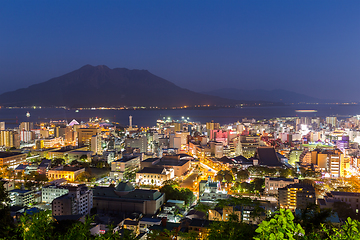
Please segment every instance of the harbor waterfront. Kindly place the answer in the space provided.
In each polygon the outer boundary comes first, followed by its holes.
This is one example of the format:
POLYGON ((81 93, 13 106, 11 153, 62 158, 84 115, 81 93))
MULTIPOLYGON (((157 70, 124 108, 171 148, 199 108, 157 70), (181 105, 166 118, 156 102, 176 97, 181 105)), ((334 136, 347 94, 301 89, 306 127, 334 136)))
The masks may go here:
POLYGON ((267 119, 279 117, 323 117, 327 116, 348 117, 360 114, 360 105, 356 104, 297 104, 293 105, 266 107, 254 107, 205 109, 157 110, 90 110, 86 110, 55 108, 0 108, 0 121, 5 121, 9 127, 14 126, 23 121, 30 121, 35 122, 55 120, 66 120, 69 122, 73 119, 80 121, 86 121, 92 117, 98 117, 109 120, 111 122, 117 122, 124 126, 128 124, 128 116, 132 115, 134 120, 134 124, 139 126, 148 127, 155 125, 157 119, 168 118, 181 120, 182 117, 189 117, 191 121, 198 122, 207 122, 213 120, 222 124, 235 122, 244 118, 267 119), (31 114, 27 118, 27 113, 31 114))

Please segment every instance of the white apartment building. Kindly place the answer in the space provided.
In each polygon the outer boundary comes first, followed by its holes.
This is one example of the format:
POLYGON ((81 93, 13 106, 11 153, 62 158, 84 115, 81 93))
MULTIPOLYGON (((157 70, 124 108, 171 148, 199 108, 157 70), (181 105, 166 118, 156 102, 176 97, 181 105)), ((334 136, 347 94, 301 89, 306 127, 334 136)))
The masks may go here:
POLYGON ((268 194, 273 195, 278 194, 278 190, 279 188, 283 188, 291 184, 294 184, 299 183, 299 179, 297 178, 290 179, 286 178, 275 178, 265 177, 265 193, 268 194))
POLYGON ((57 198, 52 201, 52 212, 53 216, 66 215, 75 215, 79 214, 84 215, 90 214, 90 211, 93 206, 93 194, 92 190, 87 188, 85 184, 69 187, 69 192, 66 194, 57 198))
POLYGON ((53 184, 51 185, 45 186, 43 187, 41 193, 42 191, 41 199, 42 197, 42 202, 47 203, 52 203, 53 200, 68 193, 69 191, 69 189, 65 186, 61 186, 53 184))

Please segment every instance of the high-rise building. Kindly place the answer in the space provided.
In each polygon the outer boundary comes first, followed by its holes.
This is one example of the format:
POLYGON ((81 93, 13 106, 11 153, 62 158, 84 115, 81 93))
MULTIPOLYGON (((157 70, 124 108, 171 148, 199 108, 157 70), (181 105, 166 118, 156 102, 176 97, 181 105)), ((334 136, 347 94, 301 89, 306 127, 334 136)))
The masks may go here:
POLYGON ((0 130, 5 130, 5 122, 0 122, 0 130))
POLYGON ((1 130, 0 133, 0 146, 9 147, 9 148, 13 147, 18 148, 20 147, 20 137, 18 133, 18 132, 10 130, 1 130))
MULTIPOLYGON (((209 138, 211 130, 216 130, 220 129, 220 124, 218 123, 214 123, 213 119, 211 122, 207 122, 206 125, 207 135, 209 138)), ((210 140, 212 140, 211 138, 210 140)))
POLYGON ((85 184, 81 184, 83 185, 68 187, 69 192, 68 193, 57 198, 52 201, 52 212, 53 216, 70 215, 78 215, 76 214, 86 215, 90 214, 90 211, 93 206, 93 194, 92 190, 88 188, 85 184))
POLYGON ((67 126, 65 129, 65 134, 64 139, 65 137, 65 143, 66 145, 73 142, 74 140, 74 132, 72 126, 67 126))
POLYGON ((125 147, 138 148, 140 149, 140 152, 147 152, 147 144, 148 146, 147 137, 145 136, 140 136, 142 137, 132 138, 127 138, 125 141, 125 147))
POLYGON ((78 134, 78 146, 90 146, 92 137, 93 135, 97 135, 98 131, 98 129, 94 128, 81 128, 77 130, 78 134))
POLYGON ((91 141, 91 151, 95 154, 99 154, 100 156, 103 152, 101 137, 98 135, 93 135, 91 141))
POLYGON ((292 209, 293 210, 298 209, 302 209, 306 208, 308 204, 315 204, 316 200, 315 191, 314 187, 312 185, 294 184, 290 184, 283 188, 279 188, 278 191, 278 200, 280 208, 292 209))
POLYGON ((31 122, 22 122, 19 127, 20 131, 31 131, 33 128, 33 123, 31 122))
POLYGON ((337 126, 337 117, 326 117, 326 123, 329 125, 331 125, 331 127, 336 128, 337 126))
POLYGON ((31 131, 27 131, 23 130, 25 131, 20 131, 20 141, 24 142, 26 143, 31 141, 34 140, 34 133, 31 131))
POLYGON ((54 130, 54 133, 55 137, 60 137, 65 138, 66 128, 65 126, 56 126, 54 130))

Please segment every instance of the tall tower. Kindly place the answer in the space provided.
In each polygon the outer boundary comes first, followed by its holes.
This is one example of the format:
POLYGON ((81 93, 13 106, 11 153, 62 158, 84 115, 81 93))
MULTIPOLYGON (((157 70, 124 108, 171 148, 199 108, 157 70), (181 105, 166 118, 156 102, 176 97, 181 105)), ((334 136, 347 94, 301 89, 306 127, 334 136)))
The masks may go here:
POLYGON ((236 155, 239 156, 239 155, 243 155, 243 150, 240 136, 238 136, 238 140, 235 151, 236 151, 236 155))
POLYGON ((132 116, 130 114, 129 119, 129 127, 131 130, 132 126, 132 116))

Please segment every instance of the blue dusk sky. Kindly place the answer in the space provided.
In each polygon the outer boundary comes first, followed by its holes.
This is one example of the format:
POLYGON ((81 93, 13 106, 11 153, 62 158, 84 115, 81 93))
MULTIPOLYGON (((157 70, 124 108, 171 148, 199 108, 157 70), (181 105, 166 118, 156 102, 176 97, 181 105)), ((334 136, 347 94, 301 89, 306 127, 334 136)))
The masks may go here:
POLYGON ((106 65, 111 68, 122 67, 133 69, 145 69, 182 87, 198 92, 226 88, 253 89, 285 89, 321 98, 360 101, 360 1, 304 0, 262 1, 258 0, 238 1, 184 0, 108 1, 44 0, 25 1, 15 0, 2 0, 0 4, 0 93, 39 83, 79 68, 86 64, 97 65, 106 65))

